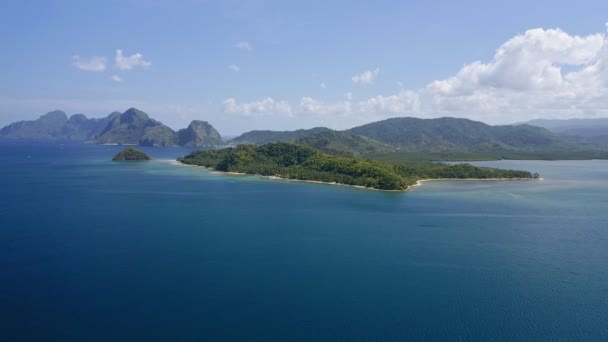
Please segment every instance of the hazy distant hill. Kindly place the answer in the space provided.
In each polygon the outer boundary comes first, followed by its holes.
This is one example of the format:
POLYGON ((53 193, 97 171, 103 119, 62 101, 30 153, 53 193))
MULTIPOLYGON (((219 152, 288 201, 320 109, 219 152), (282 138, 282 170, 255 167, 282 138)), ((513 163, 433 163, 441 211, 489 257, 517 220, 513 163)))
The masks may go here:
POLYGON ((39 119, 30 121, 21 121, 13 123, 5 127, 0 130, 0 137, 15 139, 57 139, 61 136, 63 127, 68 121, 67 115, 61 111, 53 111, 43 115, 39 119))
POLYGON ((375 152, 387 152, 391 150, 390 147, 372 139, 351 133, 347 131, 336 131, 323 127, 318 127, 310 129, 302 129, 294 131, 251 131, 231 140, 230 143, 235 144, 247 144, 262 145, 275 142, 292 142, 313 147, 325 152, 336 155, 356 155, 375 152))
POLYGON ((82 114, 75 114, 68 119, 67 115, 62 111, 56 110, 43 115, 39 118, 35 120, 15 122, 5 127, 0 130, 0 137, 4 138, 13 139, 50 140, 89 140, 101 132, 118 113, 111 113, 107 118, 91 119, 82 114))
POLYGON ((293 140, 294 143, 311 146, 327 153, 337 155, 356 155, 370 153, 377 153, 388 152, 392 150, 391 147, 369 138, 351 133, 352 132, 326 130, 322 132, 293 140))
POLYGON ((61 133, 63 139, 88 141, 92 139, 104 129, 112 119, 119 115, 119 112, 114 112, 104 118, 88 118, 83 114, 76 114, 70 117, 70 118, 63 127, 61 133))
POLYGON ((608 118, 596 118, 594 119, 574 119, 560 120, 538 119, 529 121, 524 123, 525 124, 536 126, 543 127, 553 132, 558 133, 590 137, 597 136, 608 135, 608 118))
POLYGON ((150 146, 214 146, 222 144, 221 135, 208 122, 195 120, 187 128, 176 132, 169 127, 149 117, 146 113, 135 108, 131 108, 123 113, 115 112, 104 118, 90 119, 82 114, 76 114, 68 119, 67 115, 61 111, 50 112, 35 120, 17 122, 0 129, 0 138, 15 139, 46 140, 67 140, 88 141, 104 144, 136 144, 150 146))
POLYGON ((156 146, 175 146, 175 142, 174 131, 161 123, 150 118, 145 112, 132 108, 123 113, 114 117, 100 134, 95 137, 94 141, 97 143, 139 144, 145 140, 147 145, 156 146))
POLYGON ((212 125, 205 121, 196 120, 191 122, 187 128, 179 130, 177 133, 177 143, 181 146, 186 146, 190 147, 197 146, 214 146, 223 144, 222 138, 217 130, 212 125))
POLYGON ((322 127, 316 127, 309 129, 301 129, 293 131, 282 131, 256 130, 247 132, 229 141, 230 143, 237 144, 250 144, 261 145, 273 142, 280 142, 289 141, 308 136, 327 131, 332 131, 328 128, 322 127))
POLYGON ((368 137, 396 148, 404 150, 448 151, 452 150, 482 152, 501 150, 548 151, 575 150, 579 148, 577 145, 544 128, 527 125, 511 126, 492 126, 479 122, 466 119, 448 117, 435 119, 403 118, 394 118, 368 124, 350 129, 352 133, 368 137))

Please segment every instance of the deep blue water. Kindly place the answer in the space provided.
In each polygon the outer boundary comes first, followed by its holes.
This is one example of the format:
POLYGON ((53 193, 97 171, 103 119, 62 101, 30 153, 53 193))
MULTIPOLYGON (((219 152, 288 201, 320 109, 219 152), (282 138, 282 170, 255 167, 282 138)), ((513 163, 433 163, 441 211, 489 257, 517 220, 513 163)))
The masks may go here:
POLYGON ((273 180, 249 176, 229 176, 171 163, 171 159, 190 151, 177 148, 144 149, 157 160, 141 163, 114 163, 109 160, 121 147, 113 146, 1 142, 0 153, 0 340, 5 341, 414 341, 450 340, 455 341, 608 341, 608 161, 498 161, 478 164, 539 171, 545 181, 495 182, 430 182, 408 193, 387 193, 346 187, 273 180))

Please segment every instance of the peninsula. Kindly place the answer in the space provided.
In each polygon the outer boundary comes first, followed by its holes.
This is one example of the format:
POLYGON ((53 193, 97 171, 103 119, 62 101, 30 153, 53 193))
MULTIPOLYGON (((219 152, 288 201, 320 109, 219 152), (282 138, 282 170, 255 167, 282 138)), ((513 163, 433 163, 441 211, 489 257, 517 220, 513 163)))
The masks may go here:
POLYGON ((351 156, 331 155, 309 146, 283 142, 277 142, 260 146, 248 145, 239 145, 233 148, 217 149, 196 151, 177 160, 184 164, 208 167, 218 171, 277 177, 287 179, 350 185, 382 190, 406 190, 421 180, 430 179, 536 179, 540 176, 527 171, 505 170, 492 168, 478 167, 468 164, 453 165, 433 163, 397 164, 351 156))

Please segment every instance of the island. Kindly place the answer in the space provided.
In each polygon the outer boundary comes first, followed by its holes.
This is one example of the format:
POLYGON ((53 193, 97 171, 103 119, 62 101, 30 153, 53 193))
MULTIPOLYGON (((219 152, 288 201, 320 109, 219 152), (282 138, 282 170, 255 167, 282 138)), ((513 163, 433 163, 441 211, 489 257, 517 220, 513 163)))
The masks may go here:
POLYGON ((152 159, 145 153, 134 147, 131 146, 124 149, 113 157, 112 161, 147 161, 152 159))
POLYGON ((474 166, 469 164, 419 163, 392 163, 353 156, 332 155, 309 146, 285 142, 278 142, 258 146, 244 144, 232 148, 199 150, 177 160, 184 164, 201 166, 224 172, 269 176, 287 179, 357 186, 381 190, 403 191, 423 180, 434 179, 538 179, 539 175, 527 171, 507 170, 474 166))

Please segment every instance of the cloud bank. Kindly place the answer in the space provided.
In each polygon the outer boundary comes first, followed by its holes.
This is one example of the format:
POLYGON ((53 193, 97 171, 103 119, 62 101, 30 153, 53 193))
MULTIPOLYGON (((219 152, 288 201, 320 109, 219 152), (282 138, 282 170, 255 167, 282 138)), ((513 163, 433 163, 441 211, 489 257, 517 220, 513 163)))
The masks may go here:
POLYGON ((132 55, 128 56, 124 56, 122 50, 118 49, 115 56, 115 64, 118 69, 123 70, 131 70, 137 67, 146 68, 150 67, 152 64, 151 62, 144 60, 142 53, 136 53, 132 55))
POLYGON ((81 70, 87 71, 100 72, 106 70, 107 66, 107 61, 105 57, 101 57, 95 56, 88 58, 83 58, 78 55, 74 55, 72 58, 73 62, 73 66, 81 70))
MULTIPOLYGON (((233 114, 242 114, 247 116, 288 114, 294 116, 326 116, 349 117, 355 119, 379 119, 397 116, 437 117, 442 116, 464 117, 491 123, 509 123, 542 117, 553 118, 564 118, 608 116, 608 41, 605 33, 596 33, 585 36, 571 35, 558 28, 552 29, 536 28, 514 36, 498 47, 492 59, 484 62, 476 61, 466 64, 452 76, 445 79, 435 80, 420 89, 405 89, 396 94, 375 96, 362 101, 352 101, 352 93, 345 93, 346 101, 325 102, 309 97, 302 97, 298 104, 294 104, 269 97, 261 101, 239 102, 233 98, 224 101, 224 111, 233 114), (275 110, 278 102, 283 110, 275 110)), ((377 81, 380 68, 353 75, 351 80, 358 85, 371 85, 377 81)))

